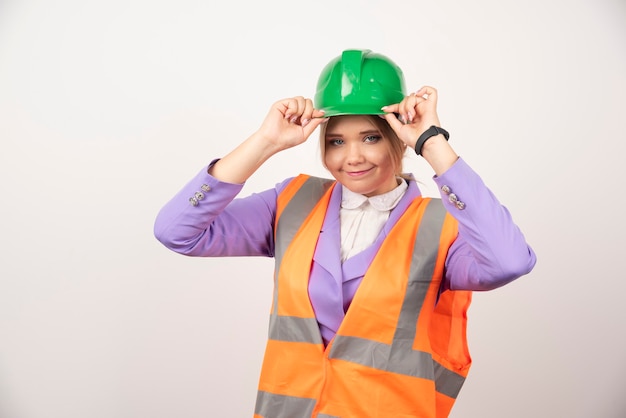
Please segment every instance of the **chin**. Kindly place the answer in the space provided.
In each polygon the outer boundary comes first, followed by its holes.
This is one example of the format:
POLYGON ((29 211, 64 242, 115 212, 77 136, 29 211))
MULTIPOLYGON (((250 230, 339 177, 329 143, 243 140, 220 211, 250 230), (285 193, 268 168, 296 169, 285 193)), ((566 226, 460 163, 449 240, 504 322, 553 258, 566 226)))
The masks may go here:
POLYGON ((359 185, 351 184, 344 184, 346 183, 342 184, 351 191, 359 194, 369 196, 373 194, 377 188, 373 187, 368 187, 359 185))

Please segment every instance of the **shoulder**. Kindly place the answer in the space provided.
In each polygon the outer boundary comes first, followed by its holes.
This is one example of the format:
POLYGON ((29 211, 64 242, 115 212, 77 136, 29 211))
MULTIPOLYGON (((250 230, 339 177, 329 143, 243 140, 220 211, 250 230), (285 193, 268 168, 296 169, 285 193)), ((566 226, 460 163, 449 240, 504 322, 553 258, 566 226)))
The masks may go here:
POLYGON ((277 186, 279 193, 291 188, 294 191, 303 188, 311 190, 321 190, 325 191, 337 180, 315 176, 302 173, 285 180, 277 186))

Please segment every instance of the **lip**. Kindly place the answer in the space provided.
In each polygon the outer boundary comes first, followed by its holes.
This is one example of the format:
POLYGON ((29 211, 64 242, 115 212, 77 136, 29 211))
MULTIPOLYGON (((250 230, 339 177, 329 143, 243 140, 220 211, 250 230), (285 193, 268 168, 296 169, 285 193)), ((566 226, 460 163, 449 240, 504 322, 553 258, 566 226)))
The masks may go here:
POLYGON ((351 177, 359 177, 364 175, 370 172, 373 168, 373 167, 366 170, 354 171, 345 171, 346 174, 351 177))

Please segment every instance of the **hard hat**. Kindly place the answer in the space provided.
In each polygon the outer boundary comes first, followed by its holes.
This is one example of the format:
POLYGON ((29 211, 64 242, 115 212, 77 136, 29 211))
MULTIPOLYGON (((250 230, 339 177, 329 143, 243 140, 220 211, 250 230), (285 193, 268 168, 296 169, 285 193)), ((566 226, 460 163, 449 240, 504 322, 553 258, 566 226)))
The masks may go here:
POLYGON ((336 57, 325 66, 318 80, 316 93, 314 97, 314 106, 318 109, 325 111, 325 116, 333 116, 350 114, 361 115, 383 114, 381 107, 399 102, 405 97, 405 84, 402 70, 392 60, 385 56, 368 50, 349 49, 342 52, 341 56, 336 57))

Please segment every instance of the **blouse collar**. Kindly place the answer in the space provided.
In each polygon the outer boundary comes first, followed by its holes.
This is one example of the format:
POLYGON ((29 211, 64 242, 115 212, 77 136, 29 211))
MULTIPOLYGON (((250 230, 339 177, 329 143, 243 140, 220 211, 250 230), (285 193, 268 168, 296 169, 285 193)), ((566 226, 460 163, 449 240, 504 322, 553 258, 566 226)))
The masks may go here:
POLYGON ((355 209, 361 207, 365 202, 369 202, 371 206, 380 211, 389 211, 397 205, 406 191, 408 186, 406 181, 404 179, 400 179, 400 184, 395 188, 388 192, 370 197, 365 196, 351 191, 346 187, 342 185, 342 198, 341 207, 345 209, 355 209))

